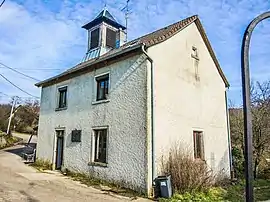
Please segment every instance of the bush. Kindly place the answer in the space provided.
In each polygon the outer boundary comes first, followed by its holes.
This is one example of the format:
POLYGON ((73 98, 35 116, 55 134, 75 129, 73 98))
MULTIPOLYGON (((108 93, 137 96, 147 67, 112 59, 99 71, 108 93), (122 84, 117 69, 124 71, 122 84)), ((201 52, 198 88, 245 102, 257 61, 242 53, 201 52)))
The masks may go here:
POLYGON ((224 201, 224 196, 226 195, 226 191, 224 189, 220 188, 212 188, 205 192, 195 192, 191 193, 187 192, 183 194, 176 194, 170 199, 163 199, 163 201, 178 202, 188 202, 192 201, 209 202, 219 202, 224 201))
POLYGON ((48 160, 40 159, 36 159, 36 161, 30 165, 38 169, 43 170, 52 170, 52 165, 50 161, 48 160))
POLYGON ((244 178, 244 158, 242 150, 237 147, 232 147, 233 164, 233 167, 235 175, 236 178, 240 178, 240 179, 244 178))
POLYGON ((0 132, 0 149, 1 149, 13 146, 16 142, 17 143, 22 139, 12 136, 13 135, 8 135, 5 133, 1 131, 0 132))
POLYGON ((162 164, 161 171, 162 169, 162 174, 167 175, 171 175, 172 179, 172 185, 175 192, 180 193, 199 191, 207 191, 214 183, 214 177, 213 172, 209 169, 204 161, 198 160, 194 160, 192 156, 190 151, 184 150, 181 148, 186 148, 179 145, 170 149, 169 156, 166 158, 162 157, 162 164))

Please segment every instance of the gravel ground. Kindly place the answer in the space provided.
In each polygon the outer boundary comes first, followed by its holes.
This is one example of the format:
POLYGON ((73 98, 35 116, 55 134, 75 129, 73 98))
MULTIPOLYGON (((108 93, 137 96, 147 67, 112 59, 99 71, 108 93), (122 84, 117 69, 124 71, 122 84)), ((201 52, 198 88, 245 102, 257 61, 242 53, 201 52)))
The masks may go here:
MULTIPOLYGON (((22 151, 23 145, 19 145, 0 151, 0 202, 4 201, 7 202, 36 202, 40 201, 42 202, 61 201, 65 202, 74 201, 93 201, 97 202, 106 201, 130 201, 133 199, 107 193, 91 187, 87 187, 66 177, 56 172, 51 174, 38 172, 33 168, 24 164, 18 154, 22 151)), ((138 199, 134 201, 149 201, 145 199, 138 199)))

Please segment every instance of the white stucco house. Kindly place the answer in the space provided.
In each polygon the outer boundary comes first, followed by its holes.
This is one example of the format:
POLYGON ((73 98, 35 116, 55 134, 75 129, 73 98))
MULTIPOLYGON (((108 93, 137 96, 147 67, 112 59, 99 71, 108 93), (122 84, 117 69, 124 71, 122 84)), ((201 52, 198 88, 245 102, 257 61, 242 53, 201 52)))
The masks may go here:
POLYGON ((230 173, 230 141, 228 121, 226 94, 229 84, 223 73, 198 16, 192 16, 134 40, 126 42, 125 32, 126 28, 117 22, 105 8, 94 20, 83 26, 88 31, 88 50, 82 62, 70 69, 56 76, 35 85, 42 88, 40 114, 38 132, 37 158, 49 160, 52 164, 54 169, 67 169, 77 172, 88 173, 104 179, 123 184, 130 188, 150 194, 153 180, 160 172, 159 168, 161 156, 174 144, 179 141, 191 148, 194 153, 194 158, 203 158, 213 170, 221 170, 230 173))

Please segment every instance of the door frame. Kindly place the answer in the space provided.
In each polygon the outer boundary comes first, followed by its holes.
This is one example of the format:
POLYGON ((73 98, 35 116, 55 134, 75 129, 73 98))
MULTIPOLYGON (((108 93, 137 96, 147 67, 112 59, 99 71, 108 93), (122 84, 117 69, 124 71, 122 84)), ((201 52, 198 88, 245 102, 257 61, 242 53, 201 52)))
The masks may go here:
POLYGON ((56 170, 56 166, 57 152, 57 147, 58 133, 59 131, 63 131, 63 141, 62 156, 62 167, 64 164, 64 153, 65 137, 65 128, 63 127, 59 128, 61 127, 57 128, 55 128, 54 142, 53 153, 52 166, 52 170, 56 170))

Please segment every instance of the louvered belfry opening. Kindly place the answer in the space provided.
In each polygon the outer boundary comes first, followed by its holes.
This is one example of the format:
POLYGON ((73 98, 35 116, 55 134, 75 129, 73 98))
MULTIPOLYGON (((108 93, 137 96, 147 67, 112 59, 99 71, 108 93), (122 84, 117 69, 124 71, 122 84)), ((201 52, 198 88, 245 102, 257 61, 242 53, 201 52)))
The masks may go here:
POLYGON ((94 30, 91 32, 91 34, 90 49, 97 48, 99 44, 99 35, 100 29, 98 28, 94 30))
POLYGON ((110 29, 111 28, 106 28, 106 46, 113 48, 117 47, 116 46, 116 32, 110 29))
POLYGON ((113 49, 118 48, 125 42, 125 33, 126 27, 125 27, 117 22, 113 16, 112 16, 106 8, 99 13, 95 19, 83 26, 83 28, 87 30, 88 32, 88 45, 87 52, 82 61, 83 62, 99 57, 104 54, 113 49))

